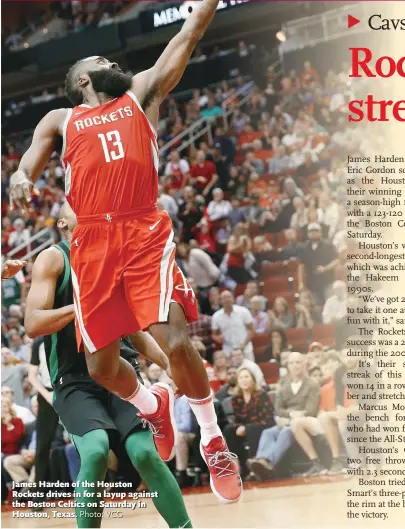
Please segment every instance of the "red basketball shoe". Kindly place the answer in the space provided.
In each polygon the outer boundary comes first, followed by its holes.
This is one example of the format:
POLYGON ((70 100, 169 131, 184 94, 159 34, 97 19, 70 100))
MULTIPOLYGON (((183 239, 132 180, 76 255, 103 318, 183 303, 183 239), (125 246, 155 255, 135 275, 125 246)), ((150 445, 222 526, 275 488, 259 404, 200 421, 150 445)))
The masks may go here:
POLYGON ((237 459, 237 456, 229 451, 225 440, 220 436, 211 440, 207 446, 203 446, 200 442, 200 452, 207 465, 210 475, 210 485, 213 492, 223 503, 233 503, 239 501, 243 490, 242 483, 235 460, 237 459))
POLYGON ((160 456, 163 461, 169 461, 175 456, 175 431, 174 408, 174 393, 170 386, 164 383, 159 382, 151 386, 150 391, 158 398, 158 409, 154 414, 148 415, 138 413, 139 417, 143 419, 144 424, 148 424, 153 434, 156 448, 160 456))

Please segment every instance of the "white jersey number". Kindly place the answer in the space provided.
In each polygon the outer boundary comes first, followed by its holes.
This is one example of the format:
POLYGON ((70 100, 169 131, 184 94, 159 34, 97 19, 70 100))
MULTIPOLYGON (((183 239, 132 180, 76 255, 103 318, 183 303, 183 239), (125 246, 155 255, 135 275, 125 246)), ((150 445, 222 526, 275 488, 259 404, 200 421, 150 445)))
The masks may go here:
POLYGON ((110 131, 105 134, 98 134, 99 139, 100 138, 105 158, 107 163, 120 159, 124 157, 124 151, 119 132, 117 131, 110 131), (108 149, 112 146, 117 148, 113 150, 108 149))

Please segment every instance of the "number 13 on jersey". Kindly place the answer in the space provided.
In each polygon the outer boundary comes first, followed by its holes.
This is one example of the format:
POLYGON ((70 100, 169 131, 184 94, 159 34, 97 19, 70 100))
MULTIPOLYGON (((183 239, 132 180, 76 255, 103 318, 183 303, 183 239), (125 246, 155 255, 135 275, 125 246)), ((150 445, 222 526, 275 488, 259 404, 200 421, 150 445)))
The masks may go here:
POLYGON ((119 132, 117 131, 110 131, 105 134, 98 134, 99 139, 100 138, 106 162, 108 163, 122 158, 124 157, 124 151, 119 132))

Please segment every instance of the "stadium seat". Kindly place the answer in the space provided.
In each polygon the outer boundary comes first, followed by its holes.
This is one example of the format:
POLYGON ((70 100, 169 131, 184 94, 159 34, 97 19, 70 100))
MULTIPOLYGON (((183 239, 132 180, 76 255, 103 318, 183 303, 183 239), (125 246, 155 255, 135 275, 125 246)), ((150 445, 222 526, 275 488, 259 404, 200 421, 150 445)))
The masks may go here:
POLYGON ((309 341, 308 332, 307 328, 299 328, 297 329, 288 329, 285 331, 289 345, 291 345, 294 351, 306 353, 307 351, 309 341))
POLYGON ((269 346, 270 342, 270 334, 265 333, 263 334, 255 334, 252 340, 253 347, 254 349, 259 346, 269 346))
POLYGON ((234 296, 235 298, 239 296, 239 295, 243 295, 244 292, 246 288, 246 284, 238 284, 235 289, 234 294, 234 296))
POLYGON ((232 397, 230 396, 225 398, 222 402, 222 406, 226 417, 228 421, 232 424, 234 421, 235 414, 233 409, 232 402, 232 397))
POLYGON ((268 349, 269 345, 259 345, 261 346, 256 346, 254 349, 254 355, 256 363, 268 361, 270 355, 266 353, 268 349))
POLYGON ((265 380, 267 384, 274 384, 278 382, 279 378, 279 364, 276 362, 261 362, 263 363, 259 363, 259 368, 260 367, 263 373, 265 380))
POLYGON ((259 225, 251 223, 249 227, 249 234, 252 239, 257 236, 262 234, 262 229, 259 225))
POLYGON ((268 262, 264 262, 263 264, 262 262, 260 277, 264 280, 267 278, 271 278, 285 275, 285 268, 282 262, 278 262, 272 263, 268 262))
POLYGON ((275 234, 271 233, 267 233, 266 232, 265 237, 270 244, 274 247, 278 246, 277 245, 276 242, 276 238, 275 234))
POLYGON ((288 276, 297 277, 298 273, 299 261, 298 259, 289 259, 287 263, 287 274, 288 276))
POLYGON ((268 278, 264 280, 264 291, 275 292, 284 292, 292 290, 291 280, 286 276, 280 276, 268 278))
POLYGON ((321 342, 323 345, 332 346, 335 344, 336 336, 336 329, 334 325, 330 324, 329 325, 323 324, 315 324, 312 329, 311 334, 311 341, 321 342))

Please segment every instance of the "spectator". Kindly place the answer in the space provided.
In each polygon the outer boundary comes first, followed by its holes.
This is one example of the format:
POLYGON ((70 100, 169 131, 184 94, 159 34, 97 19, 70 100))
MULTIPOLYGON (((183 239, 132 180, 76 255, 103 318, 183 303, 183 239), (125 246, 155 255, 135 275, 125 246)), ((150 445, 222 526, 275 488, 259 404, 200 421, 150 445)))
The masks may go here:
POLYGON ((301 328, 312 329, 314 322, 319 322, 319 312, 314 302, 313 297, 309 291, 301 291, 299 297, 299 301, 295 304, 296 316, 296 327, 301 328))
POLYGON ((1 393, 2 397, 9 399, 16 416, 27 426, 35 421, 35 417, 30 409, 15 403, 15 394, 13 389, 8 386, 2 385, 1 389, 1 393))
POLYGON ((190 484, 186 471, 188 466, 189 458, 189 448, 195 437, 198 426, 195 419, 190 406, 186 397, 184 396, 174 400, 174 415, 177 431, 175 443, 176 453, 175 462, 176 460, 176 478, 181 488, 190 484))
POLYGON ((205 197, 209 197, 214 184, 218 181, 218 177, 214 163, 206 160, 206 155, 203 150, 199 150, 197 153, 196 163, 192 165, 190 173, 191 177, 190 181, 198 193, 201 193, 205 197))
POLYGON ((251 197, 251 205, 244 207, 244 214, 246 221, 255 224, 259 224, 265 211, 262 207, 259 206, 260 196, 258 193, 254 192, 251 197))
POLYGON ((290 312, 288 303, 286 299, 280 296, 280 297, 275 298, 272 309, 269 311, 270 323, 272 329, 290 329, 294 327, 294 316, 290 312))
POLYGON ((270 320, 269 315, 266 311, 262 310, 262 299, 258 296, 253 296, 251 299, 251 310, 255 332, 255 334, 265 334, 269 333, 270 327, 270 320))
MULTIPOLYGON (((14 231, 11 232, 8 239, 8 244, 11 249, 15 249, 21 245, 28 243, 30 236, 29 230, 25 227, 25 223, 23 219, 17 218, 13 223, 14 231)), ((18 258, 19 253, 16 254, 18 258)))
POLYGON ((325 365, 329 375, 327 383, 322 386, 320 394, 320 412, 318 417, 301 417, 294 419, 291 424, 291 428, 297 441, 303 449, 311 462, 311 466, 304 476, 322 475, 327 473, 332 474, 342 473, 345 468, 345 459, 341 454, 341 432, 344 432, 347 421, 347 415, 353 407, 353 401, 349 400, 347 391, 344 387, 344 400, 343 405, 337 405, 335 379, 334 377, 339 368, 343 366, 340 356, 334 352, 330 352, 326 358, 325 365), (333 459, 331 467, 329 471, 323 466, 316 451, 312 438, 324 434, 331 449, 333 459))
POLYGON ((224 130, 220 127, 215 128, 215 135, 214 144, 215 148, 219 148, 221 157, 223 158, 225 163, 228 165, 233 162, 235 154, 235 146, 230 134, 224 132, 224 130))
POLYGON ((200 230, 196 234, 196 240, 200 248, 210 254, 214 256, 217 248, 215 240, 213 233, 214 230, 211 229, 209 223, 206 218, 203 218, 198 226, 200 230))
POLYGON ((319 386, 306 375, 306 368, 304 358, 302 354, 294 352, 290 354, 288 361, 288 376, 281 380, 280 387, 276 402, 275 411, 276 426, 265 430, 261 435, 258 449, 255 458, 248 461, 248 469, 260 480, 269 479, 285 454, 293 444, 294 436, 291 427, 291 422, 298 417, 316 417, 319 409, 319 386))
POLYGON ((296 231, 300 229, 305 227, 308 223, 308 211, 305 205, 304 200, 300 197, 296 196, 293 200, 293 204, 295 211, 291 218, 290 224, 290 228, 296 231))
POLYGON ((319 168, 319 164, 312 159, 311 153, 307 152, 305 155, 305 159, 304 163, 297 167, 296 176, 298 179, 302 179, 302 181, 306 181, 310 176, 314 175, 318 172, 319 168))
POLYGON ((21 362, 25 363, 29 360, 30 352, 31 354, 31 349, 29 345, 23 343, 23 340, 20 334, 17 333, 12 335, 10 342, 10 351, 14 358, 18 359, 21 362))
POLYGON ((264 296, 259 295, 259 290, 258 285, 256 281, 249 281, 246 285, 245 291, 244 291, 243 295, 238 296, 236 300, 237 304, 251 310, 251 301, 253 297, 258 296, 260 300, 260 310, 266 310, 267 300, 264 296))
POLYGON ((260 176, 264 174, 265 170, 264 164, 262 160, 256 156, 254 152, 247 152, 245 157, 245 161, 243 164, 243 168, 249 172, 250 173, 255 172, 260 176))
POLYGON ((21 269, 15 276, 2 280, 2 304, 7 308, 13 305, 18 305, 25 300, 26 292, 26 288, 24 275, 21 269))
POLYGON ((213 365, 217 379, 220 381, 221 386, 225 385, 227 381, 227 358, 223 351, 218 350, 213 353, 213 365))
POLYGON ((149 381, 153 384, 159 382, 162 374, 162 370, 158 365, 153 363, 148 368, 148 377, 149 381))
POLYGON ((2 391, 1 410, 1 469, 2 491, 2 503, 4 502, 7 496, 7 489, 6 485, 8 478, 4 466, 4 461, 9 456, 19 454, 20 445, 23 439, 25 431, 24 425, 21 419, 17 417, 10 399, 4 396, 2 391))
POLYGON ((183 191, 184 201, 180 204, 178 215, 183 224, 183 232, 182 237, 184 242, 188 243, 194 236, 194 232, 195 226, 199 223, 203 216, 203 210, 201 205, 196 201, 194 189, 190 186, 186 186, 183 191))
POLYGON ((333 284, 333 295, 327 299, 323 309, 322 316, 323 323, 328 324, 337 323, 346 319, 347 313, 347 287, 344 281, 335 281, 333 284))
POLYGON ((208 101, 207 107, 205 108, 201 111, 201 117, 206 118, 214 118, 218 116, 221 116, 223 112, 222 108, 217 104, 213 95, 210 95, 208 101))
POLYGON ((308 226, 309 241, 305 243, 300 254, 300 265, 298 270, 299 286, 300 291, 307 287, 318 299, 322 304, 329 295, 334 278, 334 270, 339 262, 336 250, 332 243, 328 241, 321 240, 321 227, 316 222, 308 226))
POLYGON ((245 368, 252 372, 259 387, 266 387, 266 384, 263 373, 260 367, 255 362, 248 359, 243 353, 242 349, 233 349, 231 357, 232 365, 238 369, 245 368))
POLYGON ((14 400, 18 405, 23 406, 24 400, 22 385, 24 378, 27 373, 27 367, 23 364, 14 364, 12 355, 10 349, 6 347, 2 347, 2 358, 1 381, 2 389, 5 386, 10 387, 14 395, 14 400))
POLYGON ((247 235, 243 234, 244 228, 242 224, 240 224, 234 227, 233 233, 228 242, 227 249, 227 271, 229 275, 236 283, 240 284, 247 283, 248 281, 253 279, 252 274, 252 267, 254 263, 254 257, 251 251, 251 243, 250 239, 247 235))
POLYGON ((178 205, 176 201, 173 197, 168 194, 164 192, 162 186, 159 186, 158 206, 160 204, 162 209, 166 211, 169 215, 174 225, 177 226, 179 221, 177 216, 179 211, 178 205))
POLYGON ((223 385, 215 395, 215 398, 220 401, 222 401, 228 397, 232 397, 236 395, 237 383, 237 368, 233 366, 227 366, 227 381, 225 385, 223 385))
POLYGON ((221 308, 220 292, 218 288, 217 287, 213 287, 209 289, 208 296, 205 313, 211 316, 216 312, 220 310, 221 308))
POLYGON ((270 160, 268 166, 268 172, 274 176, 285 175, 289 170, 292 166, 290 156, 288 155, 284 146, 282 144, 276 148, 274 156, 270 160))
POLYGON ((256 270, 260 273, 261 264, 265 262, 275 262, 280 260, 280 252, 274 249, 270 242, 262 235, 258 235, 253 240, 253 251, 255 256, 256 262, 256 270))
POLYGON ((270 341, 270 345, 265 354, 266 359, 280 361, 282 352, 288 351, 288 343, 286 333, 281 329, 271 331, 270 341))
POLYGON ((31 400, 34 395, 34 391, 33 387, 28 378, 27 374, 23 379, 23 406, 28 409, 31 409, 31 400))
POLYGON ((284 261, 288 261, 288 260, 297 258, 302 248, 302 243, 298 242, 297 237, 297 231, 294 229, 288 229, 284 231, 287 244, 281 248, 280 253, 280 259, 284 261))
POLYGON ((177 191, 183 189, 188 183, 190 176, 190 167, 187 160, 181 158, 179 151, 175 150, 170 153, 170 161, 167 163, 164 174, 170 179, 170 189, 173 189, 177 191))
POLYGON ((256 452, 261 433, 266 428, 274 424, 273 414, 273 410, 270 399, 266 392, 262 391, 253 374, 247 367, 238 368, 236 394, 232 399, 232 406, 235 413, 235 422, 226 426, 224 432, 225 439, 231 452, 236 453, 238 457, 242 475, 246 473, 245 468, 246 457, 248 457, 256 452))
MULTIPOLYGON (((34 430, 31 435, 28 446, 27 448, 23 448, 18 454, 10 455, 4 460, 4 468, 10 476, 13 481, 17 483, 33 483, 35 480, 35 469, 34 464, 36 448, 36 431, 34 430)), ((37 410, 38 406, 36 401, 37 397, 33 395, 32 400, 32 407, 35 417, 37 414, 37 410)))
POLYGON ((181 265, 187 277, 193 277, 200 290, 201 289, 208 289, 217 282, 220 274, 220 270, 213 262, 210 256, 202 250, 198 248, 190 248, 190 245, 186 243, 180 243, 177 248, 178 255, 181 259, 181 265))
POLYGON ((254 329, 252 317, 249 311, 245 308, 234 304, 234 297, 228 290, 221 292, 220 299, 223 308, 214 313, 212 320, 212 337, 215 343, 219 344, 229 359, 234 348, 240 348, 247 358, 254 361, 253 347, 251 341, 254 335, 254 329))
POLYGON ((208 215, 210 221, 217 221, 229 217, 232 210, 232 206, 230 202, 224 199, 224 194, 221 188, 217 188, 213 190, 213 199, 208 205, 207 211, 208 215))

